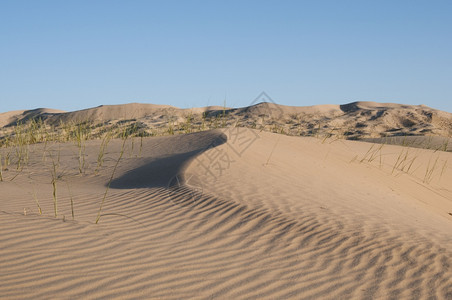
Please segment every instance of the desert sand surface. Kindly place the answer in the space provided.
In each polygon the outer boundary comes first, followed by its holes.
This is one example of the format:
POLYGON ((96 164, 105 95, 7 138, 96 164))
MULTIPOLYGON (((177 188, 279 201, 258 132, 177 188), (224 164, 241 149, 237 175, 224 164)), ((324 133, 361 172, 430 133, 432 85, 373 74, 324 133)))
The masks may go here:
MULTIPOLYGON (((5 299, 452 299, 452 153, 446 149, 430 149, 348 140, 334 135, 290 136, 266 131, 264 122, 262 128, 231 126, 198 132, 158 136, 131 136, 120 138, 87 140, 82 142, 50 140, 29 145, 10 144, 1 148, 0 215, 0 298, 5 299)), ((438 132, 448 132, 449 113, 437 111, 442 124, 417 122, 410 128, 432 128, 438 132)), ((344 115, 356 112, 359 103, 348 107, 322 106, 321 113, 344 115)), ((68 113, 44 113, 48 120, 68 113)), ((366 104, 372 111, 381 104, 366 104)), ((427 109, 422 107, 408 107, 412 111, 427 109)), ((447 134, 437 136, 442 144, 447 134)), ((104 120, 117 118, 123 111, 104 120)))

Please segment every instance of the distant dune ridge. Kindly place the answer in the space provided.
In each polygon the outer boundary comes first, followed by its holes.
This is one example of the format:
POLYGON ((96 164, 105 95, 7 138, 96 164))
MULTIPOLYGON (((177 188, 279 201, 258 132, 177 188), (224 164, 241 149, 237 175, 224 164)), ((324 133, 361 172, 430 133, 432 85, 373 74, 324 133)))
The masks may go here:
POLYGON ((272 103, 260 103, 252 106, 240 108, 232 108, 213 106, 198 108, 182 109, 166 105, 142 104, 135 103, 120 105, 106 105, 73 112, 65 112, 47 109, 40 109, 10 112, 0 114, 0 126, 10 126, 31 118, 41 118, 50 124, 58 125, 62 122, 114 122, 120 120, 127 120, 140 123, 144 130, 149 132, 163 130, 172 122, 175 126, 186 121, 187 117, 192 118, 192 126, 201 126, 203 119, 222 118, 226 126, 241 126, 291 135, 308 136, 329 135, 347 139, 358 139, 400 136, 431 136, 452 137, 452 114, 422 105, 405 105, 390 103, 362 102, 354 102, 349 104, 339 105, 321 105, 301 107, 279 105, 272 103))
POLYGON ((11 299, 452 299, 452 153, 449 145, 451 114, 422 106, 356 102, 351 104, 291 107, 265 103, 243 108, 214 107, 186 109, 158 105, 138 104, 104 106, 75 112, 64 112, 41 109, 0 114, 1 131, 9 140, 0 146, 0 298, 11 299), (59 139, 45 139, 45 132, 17 130, 16 124, 40 118, 53 129, 71 124, 59 139), (95 139, 83 132, 87 127, 73 125, 79 122, 88 123, 95 139), (125 129, 116 137, 104 128, 125 129), (34 140, 22 134, 42 135, 34 140), (353 139, 373 139, 371 143, 353 139))

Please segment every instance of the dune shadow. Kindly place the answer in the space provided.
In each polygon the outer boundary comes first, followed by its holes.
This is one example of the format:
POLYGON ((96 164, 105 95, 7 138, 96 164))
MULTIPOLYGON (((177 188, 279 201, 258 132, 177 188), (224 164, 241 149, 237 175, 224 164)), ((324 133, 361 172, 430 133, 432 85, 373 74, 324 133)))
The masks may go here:
POLYGON ((353 103, 344 104, 340 105, 340 109, 345 113, 349 113, 354 112, 359 110, 358 103, 359 102, 351 102, 353 103))
POLYGON ((139 167, 129 171, 112 181, 110 187, 118 189, 147 188, 156 187, 167 187, 171 184, 172 180, 176 175, 179 179, 179 183, 184 183, 184 171, 190 162, 194 160, 198 155, 210 149, 226 143, 227 139, 226 135, 220 131, 210 131, 208 132, 201 132, 187 135, 184 137, 177 137, 167 140, 168 145, 167 149, 183 149, 183 152, 173 153, 163 153, 154 157, 150 161, 139 167))

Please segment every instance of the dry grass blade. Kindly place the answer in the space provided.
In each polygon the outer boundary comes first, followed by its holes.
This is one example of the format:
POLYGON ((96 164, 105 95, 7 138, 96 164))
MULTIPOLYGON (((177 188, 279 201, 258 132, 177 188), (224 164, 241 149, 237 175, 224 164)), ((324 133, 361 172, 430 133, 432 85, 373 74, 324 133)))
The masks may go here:
POLYGON ((117 168, 121 159, 122 159, 124 152, 125 145, 127 138, 127 136, 124 136, 124 137, 120 154, 117 160, 113 170, 110 178, 100 206, 96 219, 95 224, 99 224, 98 223, 100 219, 103 206, 110 187, 111 183, 113 179, 117 168))
POLYGON ((39 214, 42 215, 42 210, 37 197, 36 191, 33 185, 33 196, 35 200, 36 206, 37 204, 39 214))
POLYGON ((77 145, 79 152, 79 174, 83 173, 85 165, 85 146, 84 142, 85 138, 85 131, 82 124, 80 123, 76 125, 76 128, 75 133, 77 145))
POLYGON ((71 191, 69 183, 67 183, 68 193, 69 191, 70 201, 71 209, 72 219, 74 220, 75 217, 74 212, 74 204, 73 200, 72 191, 71 191))
POLYGON ((440 180, 445 172, 448 160, 446 160, 443 165, 442 170, 441 168, 440 178, 440 180))
POLYGON ((395 170, 399 167, 402 162, 403 159, 402 158, 404 151, 403 149, 402 149, 398 156, 397 160, 396 161, 393 166, 393 168, 391 174, 393 174, 395 170))
POLYGON ((361 164, 367 157, 374 147, 376 145, 372 144, 370 148, 368 150, 364 156, 360 161, 361 164))
POLYGON ((273 147, 271 152, 270 153, 266 162, 265 166, 267 166, 273 153, 276 148, 281 136, 279 136, 273 147))
POLYGON ((3 169, 2 160, 2 156, 0 153, 0 181, 3 181, 3 169))
POLYGON ((431 182, 433 178, 433 174, 437 166, 438 161, 439 157, 439 154, 433 163, 432 165, 431 162, 431 157, 429 160, 424 177, 424 178, 423 182, 428 184, 429 183, 431 182))
POLYGON ((53 165, 51 172, 52 179, 51 184, 52 182, 53 191, 52 196, 53 194, 54 210, 54 216, 57 217, 57 213, 58 209, 57 204, 58 204, 57 199, 57 165, 53 159, 52 161, 52 167, 53 165))
POLYGON ((111 131, 109 131, 104 137, 101 144, 98 155, 97 162, 97 166, 95 170, 96 175, 102 166, 104 161, 104 157, 105 151, 111 138, 111 131))

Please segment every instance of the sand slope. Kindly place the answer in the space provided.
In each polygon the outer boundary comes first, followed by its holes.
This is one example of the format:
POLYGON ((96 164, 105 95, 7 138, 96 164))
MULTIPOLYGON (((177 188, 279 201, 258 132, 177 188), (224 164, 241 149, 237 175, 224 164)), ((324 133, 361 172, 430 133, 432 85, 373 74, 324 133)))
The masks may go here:
POLYGON ((13 111, 0 113, 0 127, 15 125, 19 122, 23 123, 31 119, 35 119, 39 118, 46 119, 50 117, 64 113, 64 111, 52 109, 42 108, 37 108, 39 109, 13 111))
POLYGON ((387 145, 378 147, 374 144, 341 140, 291 137, 242 128, 227 129, 166 137, 148 138, 129 140, 107 196, 99 224, 94 224, 99 206, 120 152, 122 140, 111 140, 106 152, 104 165, 95 175, 96 163, 100 141, 87 141, 84 174, 79 176, 76 145, 70 144, 47 144, 48 153, 43 155, 44 145, 31 146, 30 164, 20 172, 11 167, 3 172, 4 180, 0 185, 0 296, 6 299, 75 299, 321 299, 380 299, 452 298, 452 153, 387 145), (50 169, 58 157, 58 217, 54 219, 50 169), (43 209, 44 215, 38 215, 33 192, 43 209), (70 198, 74 201, 75 220, 71 219, 70 198))

